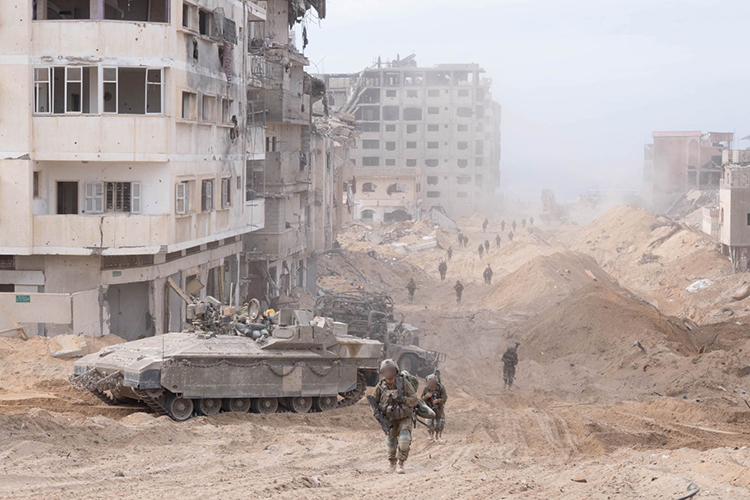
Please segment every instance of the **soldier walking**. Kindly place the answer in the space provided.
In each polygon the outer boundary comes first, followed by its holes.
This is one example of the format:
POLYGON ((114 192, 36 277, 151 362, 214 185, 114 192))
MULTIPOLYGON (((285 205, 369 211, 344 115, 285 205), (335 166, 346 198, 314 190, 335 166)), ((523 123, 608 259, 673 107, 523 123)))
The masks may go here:
POLYGON ((445 423, 445 417, 444 408, 448 397, 446 389, 440 382, 435 374, 431 374, 426 377, 426 385, 422 395, 422 400, 432 409, 435 414, 435 418, 426 420, 429 435, 428 440, 434 440, 441 441, 445 423))
POLYGON ((486 232, 487 228, 489 224, 489 222, 487 218, 485 218, 482 225, 483 231, 484 232, 486 232))
POLYGON ((484 245, 485 249, 485 253, 489 253, 490 245, 490 244, 489 240, 485 240, 484 245))
POLYGON ((412 277, 406 287, 407 290, 409 294, 409 301, 410 303, 413 301, 415 290, 416 292, 417 287, 416 283, 415 283, 413 278, 412 277))
POLYGON ((480 244, 478 247, 478 251, 480 260, 483 258, 484 250, 484 245, 480 244))
POLYGON ((512 242, 514 237, 513 231, 510 231, 508 235, 508 238, 510 242, 512 242))
POLYGON ((490 265, 489 263, 483 273, 484 281, 486 285, 491 285, 492 277, 494 273, 493 272, 490 265))
POLYGON ((529 221, 531 226, 532 225, 534 224, 534 220, 533 215, 532 217, 530 217, 529 221))
POLYGON ((513 220, 511 226, 513 231, 515 231, 517 226, 515 220, 513 220))
POLYGON ((447 254, 448 260, 451 260, 452 258, 453 252, 452 247, 449 247, 447 250, 447 254))
POLYGON ((411 428, 414 409, 419 401, 412 384, 405 381, 400 373, 398 366, 393 359, 385 359, 380 366, 380 373, 382 377, 376 386, 373 395, 379 411, 390 423, 390 429, 386 438, 386 444, 390 469, 400 474, 405 474, 404 464, 409 455, 411 440, 411 428))
POLYGON ((457 304, 461 304, 462 293, 464 289, 463 285, 462 284, 458 279, 454 287, 455 293, 456 291, 457 304))
POLYGON ((517 341, 514 344, 508 347, 502 357, 502 361, 504 365, 503 373, 504 387, 511 391, 515 375, 515 368, 518 363, 517 349, 521 342, 517 341))
POLYGON ((447 263, 441 259, 440 262, 438 269, 440 274, 441 280, 442 281, 444 281, 446 276, 447 268, 447 263))
POLYGON ((504 232, 506 224, 504 220, 502 220, 501 223, 501 232, 504 232))
POLYGON ((498 248, 498 250, 501 246, 501 238, 498 233, 498 235, 496 235, 495 241, 498 248))
POLYGON ((459 232, 458 236, 457 236, 459 244, 459 247, 463 247, 463 238, 464 238, 463 234, 459 232))
POLYGON ((468 247, 469 239, 467 236, 463 235, 463 244, 464 248, 466 248, 468 247))

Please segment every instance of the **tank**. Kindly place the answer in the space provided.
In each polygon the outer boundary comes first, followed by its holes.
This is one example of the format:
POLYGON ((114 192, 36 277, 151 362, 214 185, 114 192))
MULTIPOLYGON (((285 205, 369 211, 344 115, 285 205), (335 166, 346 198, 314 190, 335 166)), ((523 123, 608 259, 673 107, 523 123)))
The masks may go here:
POLYGON ((248 323, 246 316, 237 316, 232 312, 217 314, 220 304, 198 303, 189 314, 202 319, 194 322, 187 332, 171 333, 107 347, 98 352, 83 357, 76 362, 70 380, 78 390, 88 390, 110 405, 133 400, 144 402, 152 411, 182 422, 196 415, 213 415, 223 411, 269 413, 288 411, 301 413, 325 411, 352 405, 365 395, 366 379, 377 373, 382 346, 380 342, 347 335, 347 325, 322 317, 313 318, 309 312, 300 310, 283 310, 262 318, 259 323, 248 323), (204 329, 206 324, 212 325, 211 331, 204 329))

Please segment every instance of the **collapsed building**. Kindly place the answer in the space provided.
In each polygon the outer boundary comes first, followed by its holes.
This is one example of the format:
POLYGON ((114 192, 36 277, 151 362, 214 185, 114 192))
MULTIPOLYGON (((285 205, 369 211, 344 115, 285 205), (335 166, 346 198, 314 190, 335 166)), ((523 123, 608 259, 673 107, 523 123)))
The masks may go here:
POLYGON ((433 207, 441 207, 449 216, 462 216, 494 209, 494 195, 500 179, 500 105, 492 100, 491 80, 483 76, 484 71, 478 64, 443 64, 432 67, 418 67, 414 54, 402 59, 378 63, 356 74, 323 74, 328 91, 328 106, 354 115, 359 123, 361 133, 357 148, 352 154, 356 184, 355 218, 367 221, 403 220, 416 218, 433 207))
POLYGON ((293 283, 311 287, 306 274, 314 271, 313 251, 333 244, 335 218, 324 215, 334 208, 334 174, 326 175, 326 158, 337 154, 333 139, 311 140, 311 102, 326 95, 322 85, 303 71, 307 61, 295 48, 288 30, 312 9, 324 18, 326 1, 256 0, 5 0, 0 5, 0 18, 16 21, 0 29, 0 87, 0 192, 0 330, 22 325, 29 334, 81 333, 91 335, 117 334, 127 339, 179 330, 185 322, 185 304, 176 291, 181 288, 198 297, 213 296, 235 305, 253 296, 272 298, 293 283), (319 229, 327 236, 319 243, 314 236, 319 229))
POLYGON ((653 143, 644 146, 643 200, 646 206, 656 213, 664 213, 685 194, 692 190, 718 190, 721 176, 722 152, 732 147, 733 133, 689 131, 657 131, 652 133, 653 143))

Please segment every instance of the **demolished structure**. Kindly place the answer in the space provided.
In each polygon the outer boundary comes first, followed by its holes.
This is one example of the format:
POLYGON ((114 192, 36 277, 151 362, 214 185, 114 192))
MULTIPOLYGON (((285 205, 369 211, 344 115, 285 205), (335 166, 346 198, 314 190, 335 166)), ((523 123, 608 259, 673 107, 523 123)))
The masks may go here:
POLYGON ((483 77, 484 70, 476 64, 443 64, 430 68, 418 66, 414 54, 402 59, 379 63, 356 74, 328 74, 322 76, 327 86, 329 106, 355 115, 361 129, 361 136, 353 156, 358 193, 355 218, 367 221, 398 221, 418 218, 432 207, 442 207, 449 216, 456 217, 494 209, 493 195, 499 183, 500 137, 500 105, 492 100, 490 79, 483 77))
POLYGON ((725 150, 723 154, 723 174, 720 185, 718 223, 718 230, 722 253, 730 258, 734 271, 748 271, 750 260, 750 150, 725 150))
POLYGON ((107 0, 10 0, 0 3, 0 18, 17 20, 0 31, 1 85, 0 101, 0 211, 0 331, 19 324, 29 335, 71 332, 92 335, 116 334, 129 339, 180 330, 185 322, 185 305, 167 279, 196 296, 210 295, 233 305, 255 296, 271 300, 294 285, 314 288, 314 252, 330 248, 335 237, 336 208, 344 183, 336 171, 347 155, 332 136, 312 137, 311 102, 326 95, 322 83, 303 72, 307 61, 295 48, 288 29, 315 9, 319 18, 325 17, 325 1, 256 0, 107 0))

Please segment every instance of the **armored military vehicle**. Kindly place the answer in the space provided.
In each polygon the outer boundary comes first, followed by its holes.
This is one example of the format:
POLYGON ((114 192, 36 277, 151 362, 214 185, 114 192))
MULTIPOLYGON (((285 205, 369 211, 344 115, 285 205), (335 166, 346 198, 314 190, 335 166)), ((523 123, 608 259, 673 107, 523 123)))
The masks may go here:
MULTIPOLYGON (((445 353, 423 349, 419 346, 420 332, 418 328, 402 321, 396 321, 394 317, 394 302, 388 293, 373 293, 361 291, 353 291, 344 293, 328 293, 317 298, 315 306, 315 314, 347 323, 349 334, 360 338, 376 340, 384 344, 383 357, 396 360, 400 368, 414 374, 425 376, 434 372, 445 358, 445 353)), ((368 383, 377 382, 377 377, 368 377, 368 383)))
POLYGON ((107 347, 96 353, 85 356, 75 363, 71 381, 79 390, 87 389, 105 402, 113 404, 126 401, 143 401, 156 413, 181 421, 191 418, 194 414, 213 415, 222 411, 269 413, 288 411, 299 413, 329 410, 351 405, 363 397, 366 389, 366 376, 377 373, 382 347, 379 342, 347 335, 347 324, 333 322, 330 318, 312 317, 308 311, 282 310, 267 317, 259 314, 257 305, 250 318, 230 312, 222 312, 221 304, 212 299, 188 306, 188 317, 194 319, 187 331, 162 335, 107 347))

